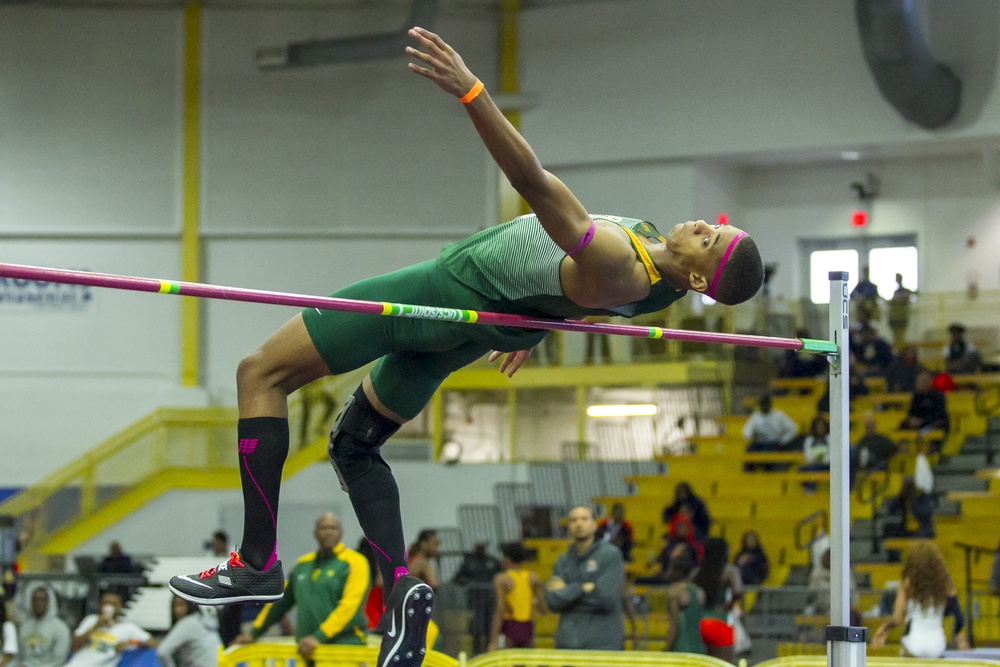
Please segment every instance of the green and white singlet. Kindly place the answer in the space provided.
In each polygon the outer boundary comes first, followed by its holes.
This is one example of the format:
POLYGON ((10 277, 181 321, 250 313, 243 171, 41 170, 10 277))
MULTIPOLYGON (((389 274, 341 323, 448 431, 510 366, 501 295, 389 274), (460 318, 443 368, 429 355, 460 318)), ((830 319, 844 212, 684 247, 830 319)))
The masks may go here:
MULTIPOLYGON (((607 310, 589 309, 575 304, 563 294, 558 271, 567 255, 551 240, 533 214, 484 230, 444 248, 436 259, 352 284, 331 295, 343 298, 563 318, 579 318, 591 315, 620 315, 629 317, 661 310, 682 297, 686 292, 673 289, 662 280, 638 236, 662 243, 664 239, 651 223, 636 219, 594 214, 591 219, 611 222, 625 229, 650 278, 651 293, 640 301, 607 310)), ((371 375, 376 394, 389 409, 408 419, 417 415, 447 375, 493 350, 508 352, 532 348, 544 338, 548 331, 433 320, 426 320, 308 309, 301 312, 310 338, 332 374, 345 373, 379 359, 371 375)))

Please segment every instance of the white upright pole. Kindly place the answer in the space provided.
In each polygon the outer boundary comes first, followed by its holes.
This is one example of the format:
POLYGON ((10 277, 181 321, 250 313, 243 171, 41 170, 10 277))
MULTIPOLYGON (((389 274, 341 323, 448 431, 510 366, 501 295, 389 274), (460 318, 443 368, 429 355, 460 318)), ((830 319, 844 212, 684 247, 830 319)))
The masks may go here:
POLYGON ((837 347, 837 354, 829 356, 830 434, 831 456, 830 480, 831 600, 831 621, 826 633, 829 667, 865 667, 866 627, 850 627, 850 524, 849 445, 849 352, 848 345, 849 311, 848 274, 844 272, 830 272, 830 339, 837 347))

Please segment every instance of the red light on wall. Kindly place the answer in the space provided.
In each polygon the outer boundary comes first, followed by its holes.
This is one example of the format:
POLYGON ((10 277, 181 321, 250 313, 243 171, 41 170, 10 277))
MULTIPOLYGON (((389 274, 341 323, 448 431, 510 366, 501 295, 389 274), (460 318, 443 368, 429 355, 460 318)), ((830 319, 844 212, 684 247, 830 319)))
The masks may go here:
POLYGON ((717 224, 721 225, 725 225, 729 224, 728 214, 723 212, 719 212, 717 216, 717 224))
POLYGON ((868 222, 868 213, 862 210, 858 210, 853 212, 851 218, 851 222, 852 226, 857 228, 864 227, 868 222))

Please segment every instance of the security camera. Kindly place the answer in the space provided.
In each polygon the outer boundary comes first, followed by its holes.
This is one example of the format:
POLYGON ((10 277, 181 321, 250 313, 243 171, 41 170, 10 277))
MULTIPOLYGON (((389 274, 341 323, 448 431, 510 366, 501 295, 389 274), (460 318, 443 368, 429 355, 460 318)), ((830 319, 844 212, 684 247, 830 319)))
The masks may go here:
POLYGON ((860 201, 869 202, 875 199, 879 192, 880 181, 873 173, 869 172, 864 181, 855 181, 851 182, 850 187, 854 190, 857 197, 860 201))

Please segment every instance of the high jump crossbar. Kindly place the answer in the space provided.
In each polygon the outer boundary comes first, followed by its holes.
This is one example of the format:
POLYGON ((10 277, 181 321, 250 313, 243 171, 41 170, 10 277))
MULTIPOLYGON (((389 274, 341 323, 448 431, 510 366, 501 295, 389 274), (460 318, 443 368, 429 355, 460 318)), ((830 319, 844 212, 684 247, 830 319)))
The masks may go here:
POLYGON ((23 265, 0 263, 0 278, 65 284, 253 303, 259 303, 378 315, 548 330, 557 330, 653 339, 665 339, 717 344, 798 350, 829 355, 838 353, 837 345, 833 341, 696 331, 632 325, 542 318, 511 314, 441 307, 380 302, 221 286, 206 284, 23 265))

